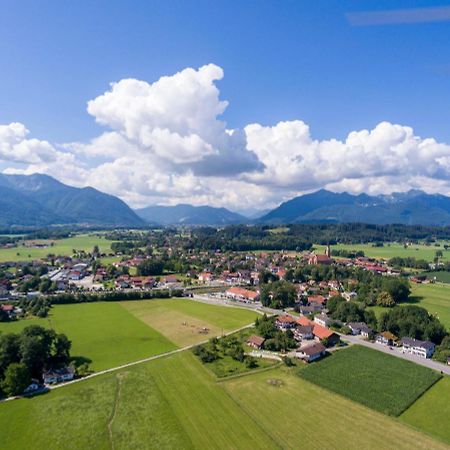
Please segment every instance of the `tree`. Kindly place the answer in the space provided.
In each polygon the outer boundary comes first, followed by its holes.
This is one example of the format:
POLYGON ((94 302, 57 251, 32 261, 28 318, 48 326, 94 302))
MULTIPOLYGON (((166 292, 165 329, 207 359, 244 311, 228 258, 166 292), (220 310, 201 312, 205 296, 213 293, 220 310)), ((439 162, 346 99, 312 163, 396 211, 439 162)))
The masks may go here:
POLYGON ((377 298, 377 302, 376 302, 378 306, 387 307, 391 307, 395 306, 395 302, 391 295, 388 292, 384 291, 379 294, 377 298))
POLYGON ((19 362, 20 360, 20 346, 19 335, 11 333, 7 333, 9 334, 0 335, 0 379, 2 378, 5 371, 8 366, 12 363, 19 362))
POLYGON ((53 357, 56 362, 67 364, 70 360, 70 356, 71 342, 65 334, 57 334, 54 340, 53 347, 53 357))
POLYGON ((278 308, 283 309, 294 305, 297 297, 297 293, 294 286, 292 284, 282 280, 280 280, 262 286, 260 292, 260 301, 264 306, 268 306, 272 308, 278 308))
POLYGON ((330 314, 330 315, 334 313, 339 305, 340 304, 346 301, 345 300, 345 299, 340 296, 333 296, 328 300, 327 304, 327 308, 330 314))
POLYGON ((150 276, 161 275, 163 272, 164 267, 164 263, 162 261, 158 260, 147 259, 143 261, 138 265, 137 270, 138 275, 143 276, 150 276))
POLYGON ((11 363, 7 368, 5 372, 3 381, 1 383, 1 387, 4 393, 8 396, 12 396, 21 394, 31 382, 31 378, 30 373, 28 369, 25 364, 19 363, 11 363))

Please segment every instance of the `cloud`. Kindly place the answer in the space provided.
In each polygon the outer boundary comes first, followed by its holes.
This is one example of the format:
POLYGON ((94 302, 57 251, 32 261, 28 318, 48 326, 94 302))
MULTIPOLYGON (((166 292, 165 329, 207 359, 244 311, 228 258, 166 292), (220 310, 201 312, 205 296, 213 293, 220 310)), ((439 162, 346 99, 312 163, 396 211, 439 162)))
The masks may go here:
POLYGON ((370 129, 351 131, 344 140, 314 138, 308 125, 301 120, 283 121, 269 127, 254 122, 241 129, 230 130, 221 117, 229 103, 221 99, 216 82, 224 77, 221 67, 210 64, 196 70, 189 68, 151 83, 133 79, 122 80, 112 84, 108 91, 88 102, 88 111, 105 130, 91 140, 58 145, 33 138, 23 124, 15 123, 0 126, 0 167, 10 173, 47 173, 66 183, 78 186, 89 185, 120 197, 133 206, 186 203, 224 206, 234 210, 253 208, 268 208, 297 195, 324 187, 335 191, 366 192, 371 194, 388 193, 414 188, 450 194, 450 145, 418 136, 411 127, 383 122, 370 129))
POLYGON ((370 11, 354 12, 346 13, 346 17, 350 24, 354 26, 390 25, 397 24, 412 24, 423 23, 442 22, 450 20, 450 6, 415 8, 390 10, 370 11))

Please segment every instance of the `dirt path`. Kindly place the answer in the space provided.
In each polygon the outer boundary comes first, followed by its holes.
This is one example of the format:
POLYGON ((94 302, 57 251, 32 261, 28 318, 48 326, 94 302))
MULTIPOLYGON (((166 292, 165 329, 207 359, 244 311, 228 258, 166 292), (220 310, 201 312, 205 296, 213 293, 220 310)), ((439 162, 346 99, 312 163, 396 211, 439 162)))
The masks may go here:
POLYGON ((127 376, 127 372, 117 374, 117 384, 114 404, 112 412, 110 419, 108 423, 108 431, 110 444, 112 450, 115 450, 112 428, 115 419, 117 414, 118 407, 120 402, 122 383, 123 379, 127 376))

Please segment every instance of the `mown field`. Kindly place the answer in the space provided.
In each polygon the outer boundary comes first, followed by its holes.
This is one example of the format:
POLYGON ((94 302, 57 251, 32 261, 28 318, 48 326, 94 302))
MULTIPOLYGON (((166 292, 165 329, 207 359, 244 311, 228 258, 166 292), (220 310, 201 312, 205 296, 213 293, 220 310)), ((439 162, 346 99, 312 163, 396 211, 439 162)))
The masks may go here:
POLYGON ((57 305, 52 308, 49 317, 44 319, 28 319, 7 323, 0 323, 0 332, 14 332, 19 331, 28 325, 37 324, 66 334, 72 342, 71 356, 87 358, 92 361, 91 368, 96 371, 116 366, 175 349, 177 346, 157 331, 137 319, 117 302, 98 302, 94 303, 63 305, 57 305))
POLYGON ((439 282, 444 283, 450 283, 450 272, 444 271, 436 271, 434 272, 426 272, 426 274, 427 278, 432 280, 434 279, 439 282))
MULTIPOLYGON (((432 262, 438 249, 443 252, 443 261, 450 260, 450 250, 446 250, 443 248, 444 242, 440 242, 441 246, 437 247, 433 245, 428 246, 423 244, 414 244, 405 248, 402 244, 394 243, 385 243, 383 247, 375 247, 371 244, 341 244, 333 245, 330 249, 353 251, 364 251, 365 256, 375 258, 382 258, 387 260, 397 256, 398 257, 413 257, 417 259, 422 259, 432 262)), ((321 253, 325 253, 325 246, 315 245, 316 252, 321 253)))
POLYGON ((171 341, 181 347, 200 342, 212 336, 218 336, 224 333, 237 329, 254 321, 258 313, 245 309, 213 305, 185 299, 164 299, 162 300, 140 301, 132 301, 122 302, 122 306, 133 315, 165 336, 171 341), (201 333, 205 328, 209 331, 205 334, 201 333))
POLYGON ((336 352, 324 360, 310 365, 299 372, 300 377, 380 412, 390 415, 397 416, 407 409, 415 400, 441 378, 440 374, 432 370, 405 360, 394 357, 375 350, 360 346, 353 346, 347 349, 336 352))
POLYGON ((56 240, 40 240, 36 242, 49 244, 53 242, 55 245, 41 248, 33 247, 28 247, 21 244, 17 247, 8 249, 0 248, 0 262, 13 261, 31 261, 37 259, 43 258, 50 254, 69 256, 73 254, 73 250, 84 251, 88 252, 92 251, 95 245, 98 245, 101 252, 107 253, 111 251, 111 244, 113 241, 108 240, 100 236, 84 234, 69 238, 56 240))
POLYGON ((450 377, 446 376, 439 381, 433 386, 408 409, 400 416, 400 420, 441 439, 450 444, 450 377))
MULTIPOLYGON (((432 314, 435 314, 446 328, 450 331, 450 285, 442 284, 411 284, 411 301, 400 304, 402 305, 407 305, 412 304, 423 307, 432 314)), ((370 307, 378 317, 388 308, 377 307, 370 307)))
POLYGON ((0 446, 1 450, 18 449, 50 450, 91 448, 100 449, 246 449, 250 448, 263 449, 289 448, 304 449, 412 449, 443 449, 448 447, 404 424, 323 389, 296 376, 295 372, 285 369, 270 370, 219 383, 196 359, 190 352, 184 352, 65 387, 37 397, 0 404, 0 446))

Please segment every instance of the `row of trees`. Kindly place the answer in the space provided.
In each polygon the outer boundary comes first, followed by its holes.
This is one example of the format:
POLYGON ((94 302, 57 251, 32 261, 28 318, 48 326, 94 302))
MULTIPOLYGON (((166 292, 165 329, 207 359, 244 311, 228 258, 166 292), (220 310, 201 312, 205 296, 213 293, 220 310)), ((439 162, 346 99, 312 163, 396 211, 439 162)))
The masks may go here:
POLYGON ((46 329, 37 325, 25 327, 20 334, 11 333, 0 335, 0 388, 4 395, 8 396, 20 394, 30 383, 32 378, 41 380, 44 369, 68 364, 70 360, 70 356, 71 342, 65 334, 58 334, 53 330, 46 329))

